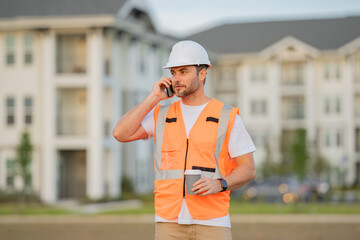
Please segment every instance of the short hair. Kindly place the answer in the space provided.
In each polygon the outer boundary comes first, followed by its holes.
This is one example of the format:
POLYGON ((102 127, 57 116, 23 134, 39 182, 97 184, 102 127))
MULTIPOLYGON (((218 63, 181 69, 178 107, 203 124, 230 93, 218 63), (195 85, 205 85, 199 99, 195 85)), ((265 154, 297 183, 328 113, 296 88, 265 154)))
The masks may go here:
MULTIPOLYGON (((197 73, 197 76, 202 69, 208 70, 206 69, 208 69, 208 65, 204 64, 200 64, 202 65, 195 65, 197 73)), ((205 77, 204 81, 204 85, 205 85, 206 77, 205 77)))

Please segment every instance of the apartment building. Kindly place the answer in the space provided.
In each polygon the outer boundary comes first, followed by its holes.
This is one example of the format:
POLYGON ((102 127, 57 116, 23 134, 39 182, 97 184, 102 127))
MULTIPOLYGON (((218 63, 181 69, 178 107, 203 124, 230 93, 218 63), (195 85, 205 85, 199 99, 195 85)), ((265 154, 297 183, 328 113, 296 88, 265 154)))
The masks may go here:
POLYGON ((204 43, 202 44, 219 55, 213 71, 213 80, 216 97, 232 105, 240 108, 240 113, 257 147, 255 157, 258 168, 270 153, 272 160, 279 161, 281 157, 281 141, 284 137, 294 135, 295 130, 301 128, 306 130, 307 140, 311 162, 318 157, 325 159, 332 168, 327 177, 334 184, 342 184, 351 185, 360 182, 360 23, 360 16, 343 18, 269 22, 260 22, 222 25, 194 34, 188 38, 204 43))
POLYGON ((19 141, 22 132, 26 130, 30 133, 34 151, 31 168, 32 172, 31 186, 45 203, 53 203, 63 199, 86 198, 95 199, 120 197, 121 191, 121 180, 124 173, 134 181, 136 192, 146 192, 153 188, 153 142, 149 141, 125 144, 118 143, 112 136, 112 129, 123 113, 143 99, 151 90, 154 82, 165 74, 161 67, 166 63, 168 55, 175 40, 159 33, 154 25, 145 0, 101 0, 51 1, 36 0, 28 1, 2 1, 0 9, 0 191, 9 191, 21 187, 23 183, 15 176, 14 169, 15 148, 19 141))
MULTIPOLYGON (((144 0, 86 0, 64 1, 35 0, 30 2, 13 0, 0 7, 0 191, 11 191, 24 185, 14 173, 14 150, 24 129, 30 132, 34 150, 32 162, 32 178, 29 183, 45 203, 53 203, 64 199, 117 197, 121 196, 121 179, 125 175, 131 179, 137 193, 145 193, 153 190, 153 140, 122 144, 116 142, 110 133, 121 115, 141 101, 151 90, 154 82, 168 73, 160 68, 166 64, 171 47, 177 40, 158 32, 151 17, 151 11, 144 0)), ((360 182, 360 37, 360 17, 346 18, 300 21, 265 22, 221 25, 187 37, 204 45, 208 50, 213 67, 209 71, 206 87, 207 93, 229 104, 240 108, 240 114, 257 147, 255 155, 257 167, 269 156, 276 161, 281 158, 281 140, 283 136, 291 136, 298 127, 306 129, 311 159, 321 155, 333 167, 328 177, 335 184, 360 182)))

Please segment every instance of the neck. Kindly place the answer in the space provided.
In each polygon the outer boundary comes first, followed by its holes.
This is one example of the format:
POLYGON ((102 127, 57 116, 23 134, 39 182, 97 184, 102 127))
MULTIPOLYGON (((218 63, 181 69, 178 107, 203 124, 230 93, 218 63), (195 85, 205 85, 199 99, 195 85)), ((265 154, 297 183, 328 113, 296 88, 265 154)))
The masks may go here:
POLYGON ((183 104, 191 106, 197 106, 205 104, 212 100, 210 99, 212 98, 207 97, 204 92, 205 91, 197 91, 192 94, 188 96, 184 97, 181 98, 183 103, 183 104))

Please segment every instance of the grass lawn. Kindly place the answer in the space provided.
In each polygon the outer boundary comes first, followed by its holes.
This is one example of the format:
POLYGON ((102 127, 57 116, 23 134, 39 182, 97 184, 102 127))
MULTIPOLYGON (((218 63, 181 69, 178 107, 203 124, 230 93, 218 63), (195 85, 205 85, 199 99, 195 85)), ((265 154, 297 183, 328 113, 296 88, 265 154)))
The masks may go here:
POLYGON ((233 214, 360 214, 360 204, 339 204, 335 205, 328 203, 300 203, 287 205, 280 203, 252 203, 235 201, 231 201, 230 206, 230 213, 233 214))
POLYGON ((29 204, 21 206, 21 205, 13 203, 7 203, 5 204, 0 204, 0 216, 3 215, 51 215, 64 214, 68 214, 71 213, 67 210, 57 208, 39 204, 29 204))
MULTIPOLYGON (((333 205, 329 203, 310 203, 306 204, 302 203, 287 205, 280 203, 254 203, 235 201, 231 201, 230 206, 230 214, 360 214, 360 204, 341 204, 333 205)), ((139 209, 120 210, 105 212, 101 214, 154 214, 154 207, 152 202, 145 202, 143 207, 139 209)))
MULTIPOLYGON (((306 204, 302 203, 287 205, 280 203, 264 203, 260 202, 254 203, 244 202, 233 200, 230 204, 230 214, 360 214, 360 204, 341 204, 333 205, 329 203, 310 203, 306 204)), ((72 214, 74 213, 68 210, 37 204, 31 204, 22 206, 15 204, 9 203, 5 204, 0 204, 0 216, 3 215, 61 215, 72 214)), ((153 202, 146 200, 142 207, 137 209, 126 209, 103 212, 99 214, 154 214, 154 207, 153 202)))

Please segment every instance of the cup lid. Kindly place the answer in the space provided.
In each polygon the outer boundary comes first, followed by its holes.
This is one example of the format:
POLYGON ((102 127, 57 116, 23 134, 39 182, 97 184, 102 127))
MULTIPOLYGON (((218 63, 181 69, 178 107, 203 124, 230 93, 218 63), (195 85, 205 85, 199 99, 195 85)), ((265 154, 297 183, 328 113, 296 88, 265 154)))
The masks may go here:
POLYGON ((201 170, 185 170, 185 173, 183 174, 192 175, 196 175, 201 174, 201 170))

